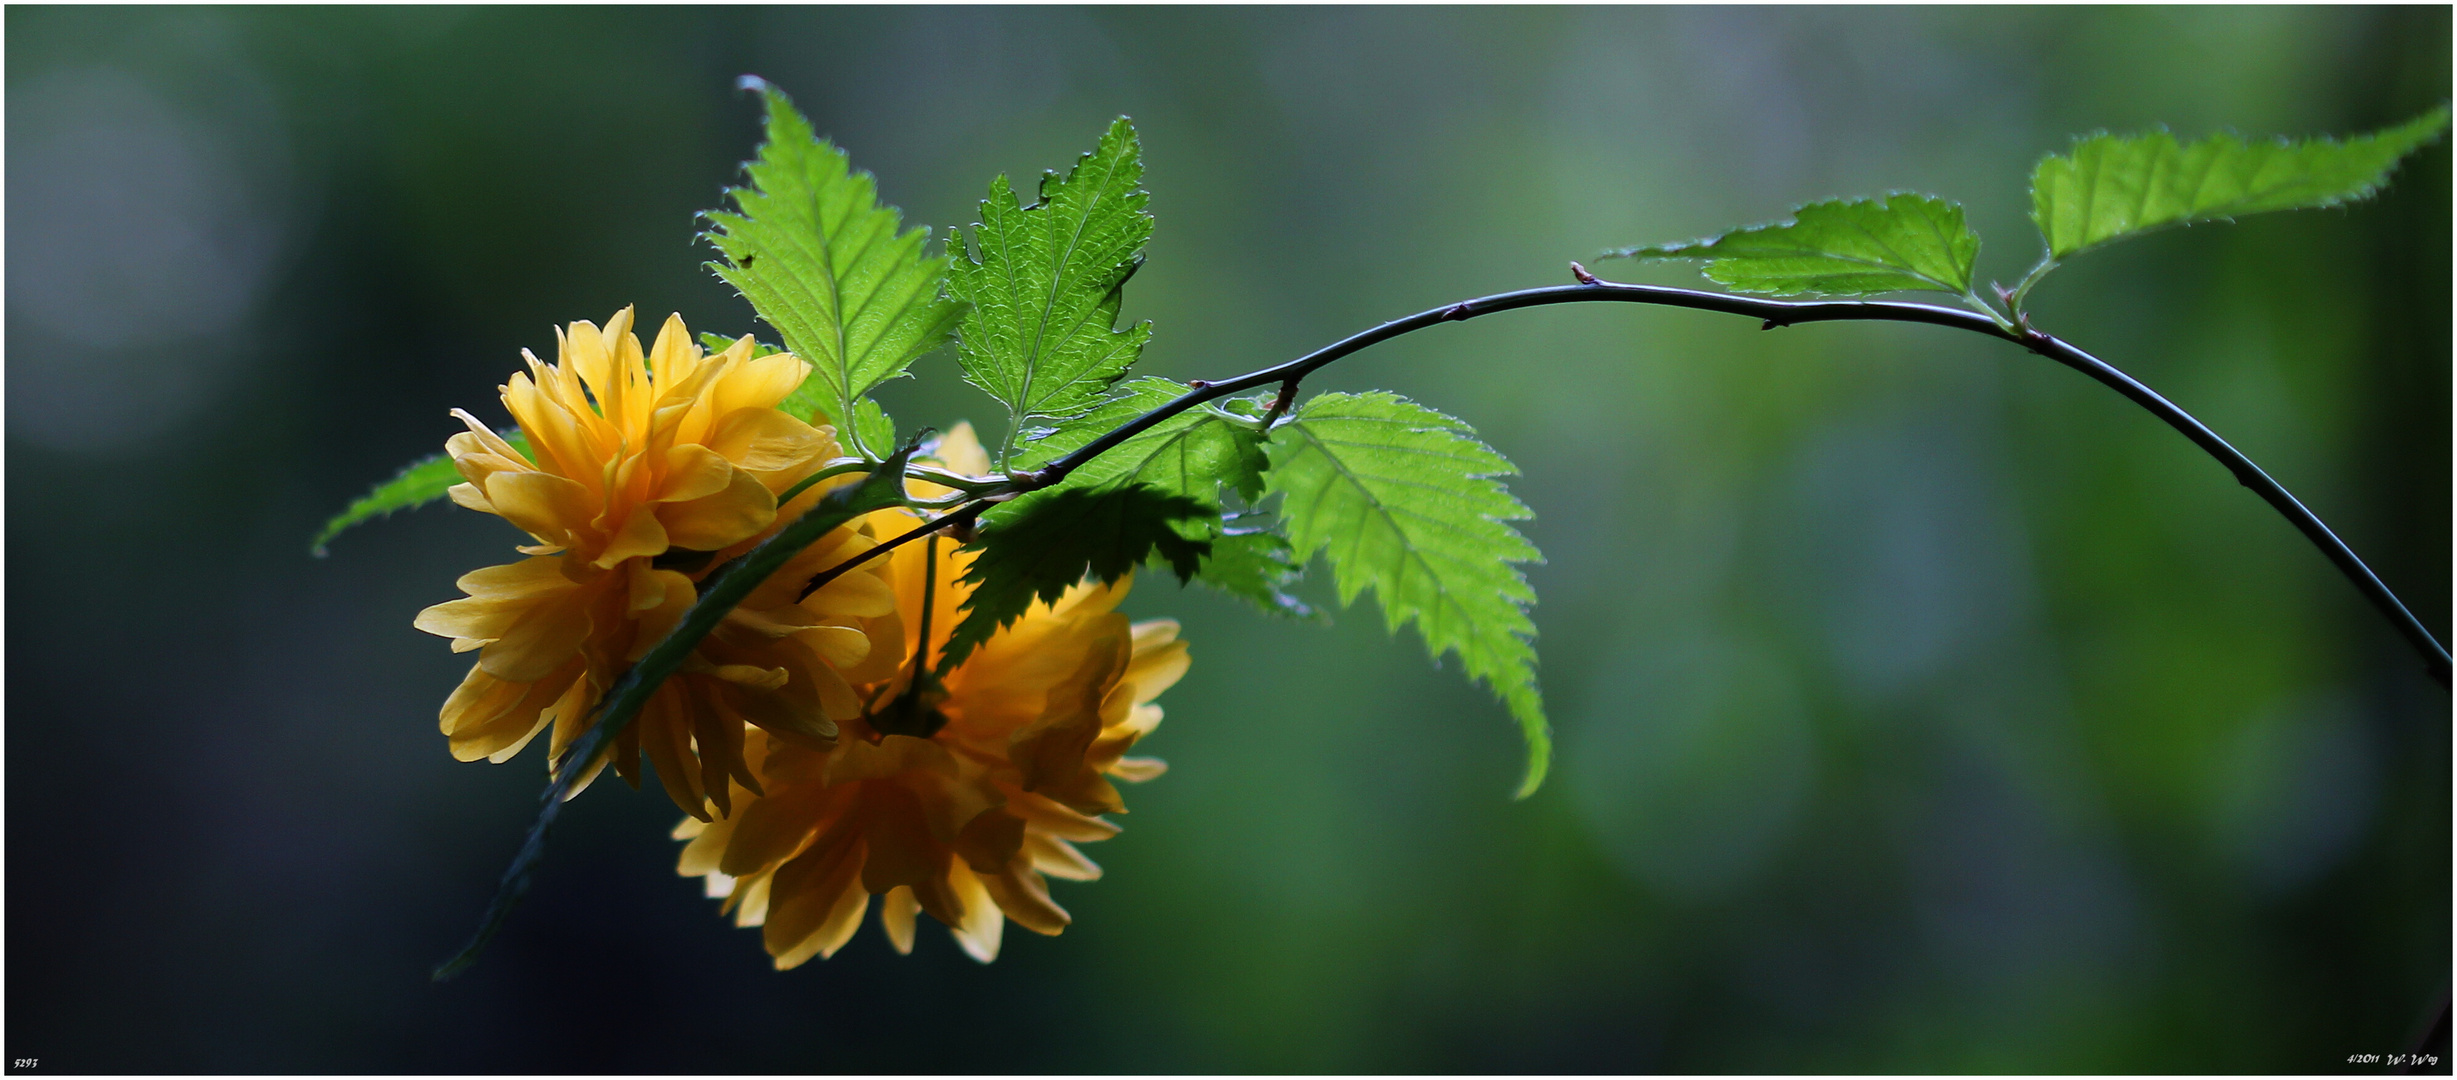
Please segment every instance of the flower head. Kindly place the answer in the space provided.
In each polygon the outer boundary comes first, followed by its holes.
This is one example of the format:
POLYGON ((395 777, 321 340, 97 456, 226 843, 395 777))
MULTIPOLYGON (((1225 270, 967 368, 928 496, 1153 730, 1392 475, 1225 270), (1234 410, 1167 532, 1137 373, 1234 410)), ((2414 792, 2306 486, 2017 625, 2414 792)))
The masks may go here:
MULTIPOLYGON (((581 321, 558 333, 559 362, 549 366, 524 353, 529 368, 502 387, 502 400, 531 442, 527 455, 466 412, 454 412, 470 428, 446 444, 465 482, 450 489, 455 503, 502 517, 536 539, 519 562, 477 570, 457 582, 468 598, 426 608, 415 624, 480 657, 441 710, 441 726, 457 759, 507 760, 551 724, 551 755, 559 758, 590 721, 595 704, 624 669, 672 630, 696 598, 697 579, 761 537, 781 519, 776 494, 820 469, 838 450, 830 429, 811 426, 776 407, 808 374, 808 364, 786 352, 756 357, 748 336, 712 356, 693 343, 680 316, 670 317, 644 353, 624 309, 603 330, 581 321)), ((742 756, 744 722, 814 748, 833 742, 835 721, 859 712, 848 677, 871 679, 868 622, 894 614, 893 595, 876 572, 849 574, 805 600, 782 573, 737 610, 655 694, 605 759, 636 784, 637 757, 644 749, 674 801, 698 817, 728 811, 730 778, 759 789, 742 756)), ((848 527, 807 548, 795 566, 838 562, 873 543, 863 530, 848 527)), ((796 515, 824 493, 816 484, 783 511, 796 515)))
MULTIPOLYGON (((972 558, 952 539, 936 537, 901 548, 885 559, 902 631, 891 639, 882 619, 873 646, 899 660, 885 679, 856 686, 865 706, 832 748, 814 748, 753 732, 747 751, 766 793, 737 792, 738 812, 712 824, 686 820, 675 835, 688 839, 679 872, 708 878, 710 895, 724 897, 739 926, 762 925, 765 944, 781 970, 836 952, 857 929, 873 895, 882 895, 882 922, 893 946, 909 952, 918 910, 947 924, 964 950, 985 963, 996 956, 1006 919, 1043 934, 1060 933, 1070 918, 1049 896, 1045 877, 1089 880, 1100 873, 1072 844, 1114 836, 1118 828, 1097 815, 1124 810, 1111 778, 1139 781, 1161 774, 1163 763, 1124 754, 1162 718, 1154 698, 1184 674, 1189 660, 1173 621, 1132 623, 1113 610, 1131 583, 1077 585, 1056 603, 1037 606, 938 679, 928 669, 955 624, 969 587, 960 581, 972 558)), ((958 426, 937 450, 948 467, 978 474, 989 466, 968 428, 958 426)), ((918 523, 908 511, 876 513, 882 536, 918 523)))

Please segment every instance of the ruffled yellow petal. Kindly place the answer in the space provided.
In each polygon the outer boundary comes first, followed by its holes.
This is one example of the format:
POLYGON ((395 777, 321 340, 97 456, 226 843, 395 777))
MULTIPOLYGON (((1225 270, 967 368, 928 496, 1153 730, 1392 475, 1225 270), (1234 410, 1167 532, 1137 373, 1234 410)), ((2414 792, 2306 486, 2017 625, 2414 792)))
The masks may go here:
POLYGON ((1070 843, 1047 833, 1035 830, 1025 833, 1024 852, 1035 870, 1050 877, 1079 881, 1097 880, 1101 875, 1101 868, 1070 843))
POLYGON ((881 917, 882 927, 896 952, 903 955, 910 955, 914 941, 915 917, 921 907, 909 888, 900 887, 887 892, 882 899, 881 917))
POLYGON ((718 859, 727 846, 739 818, 725 817, 710 821, 688 816, 676 829, 676 838, 689 840, 678 862, 678 872, 684 876, 702 876, 720 871, 718 859))
POLYGON ((869 850, 860 875, 865 888, 876 894, 900 885, 918 885, 944 874, 947 857, 932 836, 926 808, 906 785, 883 781, 865 784, 861 835, 869 850))
MULTIPOLYGON (((471 436, 485 453, 511 462, 519 467, 534 469, 534 465, 530 458, 498 434, 491 428, 466 411, 455 407, 449 414, 463 421, 468 430, 465 434, 471 436)), ((452 446, 452 440, 448 440, 447 446, 452 446)))
POLYGON ((990 470, 990 460, 969 422, 957 422, 942 436, 936 449, 935 456, 950 471, 972 475, 987 474, 990 470))
POLYGON ((1071 921, 1071 916, 1050 897, 1045 880, 1025 863, 1018 861, 991 871, 975 871, 983 887, 1006 917, 1036 933, 1051 936, 1061 933, 1071 921))
POLYGON ((465 508, 491 514, 497 513, 496 509, 479 488, 471 483, 460 483, 449 487, 446 493, 448 498, 456 504, 465 508))
POLYGON ((1108 775, 1134 783, 1146 782, 1165 774, 1168 767, 1166 762, 1156 758, 1144 757, 1121 757, 1104 770, 1108 775))
POLYGON ((856 883, 864 860, 858 843, 813 852, 776 870, 762 934, 778 970, 794 968, 815 955, 832 955, 851 936, 867 906, 868 894, 856 883))
POLYGON ((733 815, 730 836, 719 840, 724 849, 717 859, 717 868, 739 878, 772 868, 801 851, 804 845, 824 828, 833 824, 849 803, 849 793, 837 793, 815 785, 802 785, 779 791, 769 798, 754 800, 733 815))
POLYGON ((497 637, 480 651, 480 666, 495 677, 518 683, 538 680, 570 660, 590 634, 593 624, 581 590, 529 604, 497 637))
MULTIPOLYGON (((739 410, 752 409, 773 412, 778 404, 805 380, 811 369, 809 364, 789 353, 776 353, 754 360, 746 359, 730 365, 707 394, 712 415, 720 426, 729 415, 739 410)), ((708 441, 719 442, 718 437, 712 434, 708 441)))
POLYGON ((1050 693, 1045 715, 1012 736, 1007 752, 1020 773, 1025 790, 1050 793, 1064 801, 1073 801, 1055 793, 1070 783, 1082 769, 1085 755, 1100 732, 1099 704, 1127 659, 1127 641, 1107 636, 1094 642, 1087 650, 1084 662, 1071 679, 1050 693))
POLYGON ((751 474, 735 469, 729 474, 726 488, 718 493, 687 501, 659 504, 656 513, 673 546, 702 551, 718 550, 755 536, 775 520, 775 496, 751 474))
MULTIPOLYGON (((945 539, 907 546, 803 600, 798 591, 811 576, 918 522, 913 512, 890 509, 809 548, 758 589, 705 646, 706 665, 690 670, 753 723, 742 752, 765 792, 702 780, 713 806, 721 786, 737 800, 729 818, 693 834, 677 869, 706 878, 740 925, 758 924, 780 968, 835 952, 876 893, 891 947, 909 952, 919 911, 944 923, 967 953, 986 963, 998 955, 1008 920, 1040 934, 1057 934, 1071 918, 1049 893, 1047 879, 1093 880, 1101 873, 1073 844, 1109 838, 1118 828, 1096 815, 1124 810, 1110 779, 1150 779, 1165 768, 1155 759, 1122 756, 1161 718, 1153 699, 1185 674, 1190 658, 1174 621, 1130 622, 1114 610, 1132 581, 1078 586, 998 633, 940 681, 916 683, 916 653, 935 656, 961 614, 972 555, 945 539), (789 733, 793 715, 834 721, 824 744, 789 733), (917 649, 911 635, 928 625, 928 649, 917 649), (920 611, 925 591, 935 610, 920 611)), ((800 453, 806 439, 792 424, 718 416, 706 443, 746 474, 800 453)), ((938 463, 957 472, 986 473, 990 463, 969 427, 958 426, 934 448, 938 463)), ((727 370, 712 398, 757 381, 732 350, 707 362, 727 370)))
POLYGON ((819 463, 832 448, 832 440, 822 431, 770 406, 737 409, 720 417, 707 436, 707 449, 744 469, 756 473, 777 473, 819 463))
MULTIPOLYGON (((687 444, 672 447, 664 453, 663 477, 653 499, 659 502, 681 502, 699 499, 725 491, 731 485, 735 468, 718 450, 703 445, 687 444)), ((771 410, 771 415, 783 416, 771 410)))
POLYGON ((834 578, 802 604, 811 609, 862 618, 875 618, 893 613, 896 609, 895 591, 872 570, 866 567, 834 578))
POLYGON ((688 329, 679 313, 672 313, 662 324, 647 356, 647 371, 654 385, 661 387, 670 385, 669 378, 676 369, 698 358, 699 349, 691 340, 688 329))
POLYGON ((951 934, 965 952, 977 961, 986 964, 995 960, 1001 948, 1004 919, 1000 909, 979 878, 965 866, 958 864, 951 868, 947 876, 949 888, 956 896, 964 911, 962 919, 950 923, 951 934))

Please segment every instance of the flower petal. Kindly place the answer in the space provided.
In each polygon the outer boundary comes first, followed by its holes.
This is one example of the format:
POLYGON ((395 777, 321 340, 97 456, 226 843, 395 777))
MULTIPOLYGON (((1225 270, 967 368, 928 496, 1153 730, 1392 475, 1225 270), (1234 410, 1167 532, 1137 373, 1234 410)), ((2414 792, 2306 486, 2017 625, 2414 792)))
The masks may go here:
POLYGON ((950 471, 972 475, 987 474, 991 468, 989 458, 969 422, 958 422, 941 437, 934 455, 950 471))
POLYGON ((816 955, 831 955, 851 936, 867 906, 868 895, 855 880, 864 862, 858 843, 825 850, 815 850, 777 869, 772 886, 763 939, 779 971, 795 967, 816 955))
POLYGON ((1048 936, 1058 935, 1071 921, 1069 914, 1050 897, 1044 879, 1019 860, 994 872, 977 872, 983 887, 1006 917, 1034 932, 1048 936))
POLYGON ((754 536, 775 520, 775 501, 772 493, 748 472, 732 470, 724 491, 688 501, 658 504, 656 511, 672 546, 705 551, 718 550, 754 536))
POLYGON ((826 433, 774 407, 762 406, 736 409, 719 417, 706 436, 706 448, 744 469, 757 473, 777 473, 810 465, 835 454, 836 444, 826 433))
POLYGON ((571 544, 574 531, 585 526, 597 514, 588 490, 575 481, 544 472, 507 472, 488 477, 485 495, 495 512, 520 529, 547 543, 571 544))
POLYGON ((764 926, 772 883, 773 874, 761 874, 754 878, 742 879, 729 901, 735 905, 735 926, 739 928, 764 926))
POLYGON ((1026 791, 1042 791, 1066 784, 1084 769, 1084 758, 1101 729, 1099 710, 1102 697, 1126 660, 1127 642, 1117 637, 1105 637, 1094 643, 1074 677, 1051 691, 1045 715, 1013 734, 1007 754, 1020 773, 1026 791))
POLYGON ((589 637, 593 625, 584 593, 578 590, 531 604, 503 630, 498 639, 481 649, 479 665, 498 678, 518 682, 536 681, 569 660, 589 637))
POLYGON ((952 860, 952 853, 938 847, 924 818, 924 809, 910 788, 890 780, 863 783, 862 832, 868 850, 861 874, 864 887, 875 894, 900 885, 916 885, 939 875, 952 860))
POLYGON ((882 927, 889 939, 891 946, 901 955, 910 955, 913 946, 916 915, 921 907, 909 887, 898 887, 885 894, 882 901, 881 916, 882 927))
POLYGON ((1068 842, 1036 830, 1029 830, 1025 836, 1023 850, 1034 869, 1048 876, 1069 880, 1084 881, 1097 880, 1102 874, 1101 868, 1068 842))
POLYGON ((446 495, 456 504, 468 509, 491 514, 499 514, 499 512, 477 487, 467 482, 453 485, 447 489, 446 495))
POLYGON ((876 618, 896 611, 895 591, 867 565, 861 569, 838 577, 803 601, 803 606, 826 614, 865 618, 876 618))
POLYGON ((949 886, 964 906, 964 916, 960 922, 950 926, 951 934, 967 954, 982 964, 994 962, 1000 950, 1005 917, 979 878, 961 864, 951 867, 949 886))
POLYGON ((996 872, 1015 859, 1023 844, 1025 825, 1021 819, 999 810, 992 810, 976 815, 963 827, 954 844, 955 851, 976 870, 985 873, 996 872))
POLYGON ((705 446, 691 444, 671 447, 664 455, 664 475, 653 499, 660 502, 684 502, 723 492, 731 484, 734 465, 717 451, 705 446))
POLYGON ((853 802, 854 791, 835 792, 812 784, 778 791, 774 796, 750 802, 729 819, 733 824, 716 868, 742 878, 769 869, 798 853, 813 837, 834 823, 853 802))
POLYGON ((433 605, 422 610, 413 621, 414 628, 432 634, 456 639, 456 646, 465 641, 485 644, 500 638, 505 631, 530 606, 525 603, 492 599, 468 598, 433 605))
POLYGON ((871 644, 868 636, 859 630, 842 626, 819 626, 803 630, 795 635, 795 640, 831 667, 841 669, 857 664, 869 654, 871 644))
MULTIPOLYGON (((716 384, 707 391, 714 417, 720 419, 740 409, 757 409, 771 411, 807 378, 811 370, 811 365, 790 353, 780 352, 756 359, 748 359, 729 365, 716 384)), ((707 441, 713 443, 717 441, 712 435, 707 441)))
POLYGON ((664 553, 671 545, 667 531, 650 507, 635 506, 621 526, 592 565, 609 569, 628 559, 639 557, 652 557, 664 553))
POLYGON ((1121 757, 1104 771, 1110 775, 1129 782, 1140 783, 1155 779, 1164 774, 1168 767, 1166 762, 1153 757, 1121 757))

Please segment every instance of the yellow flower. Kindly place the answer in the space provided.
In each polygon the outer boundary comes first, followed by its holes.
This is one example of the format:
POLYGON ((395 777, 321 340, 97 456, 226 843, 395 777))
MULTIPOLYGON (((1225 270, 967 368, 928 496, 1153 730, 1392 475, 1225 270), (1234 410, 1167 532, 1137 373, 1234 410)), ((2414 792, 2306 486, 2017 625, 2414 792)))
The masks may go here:
MULTIPOLYGON (((551 723, 550 755, 558 758, 591 721, 595 704, 622 672, 672 629, 696 598, 696 580, 817 500, 826 485, 815 485, 781 513, 774 495, 821 468, 838 450, 831 430, 811 426, 776 408, 810 370, 790 353, 753 358, 748 336, 718 355, 703 355, 678 315, 669 318, 644 354, 625 308, 603 330, 581 321, 558 333, 559 361, 551 367, 524 353, 529 367, 502 387, 503 401, 530 441, 534 456, 522 453, 468 413, 454 410, 469 428, 446 444, 465 482, 450 489, 455 503, 503 517, 539 541, 520 562, 477 570, 457 582, 468 597, 427 608, 415 625, 480 658, 442 708, 441 725, 456 759, 506 761, 551 723)), ((589 774, 611 761, 634 784, 643 748, 672 798, 695 817, 728 812, 730 777, 758 789, 741 753, 745 721, 812 747, 833 742, 834 723, 860 711, 845 673, 869 680, 869 622, 894 616, 894 597, 878 574, 850 574, 803 602, 795 599, 799 581, 780 573, 739 609, 656 694, 589 774)), ((793 564, 807 571, 849 558, 875 541, 850 527, 823 538, 793 564)))
MULTIPOLYGON (((929 911, 979 961, 995 959, 1006 919, 1045 935, 1061 932, 1070 917, 1049 898, 1045 877, 1092 880, 1100 871, 1072 845, 1114 836, 1117 827, 1096 815, 1124 810, 1110 778, 1141 781, 1161 774, 1162 762, 1123 755, 1162 718, 1153 699, 1182 676, 1190 661, 1172 620, 1131 624, 1113 610, 1131 583, 1077 585, 1055 604, 1040 605, 976 650, 937 686, 912 687, 924 594, 930 594, 926 656, 936 658, 969 591, 960 579, 971 559, 951 538, 932 538, 882 558, 910 633, 897 635, 891 676, 858 688, 867 707, 833 748, 815 749, 752 733, 748 751, 767 793, 740 792, 741 809, 725 821, 682 823, 681 874, 705 877, 740 926, 758 925, 779 970, 836 952, 858 928, 873 894, 883 894, 882 924, 897 951, 910 952, 916 911, 929 911)), ((989 465, 967 427, 959 425, 940 446, 939 459, 957 471, 984 473, 989 465)), ((899 509, 872 515, 882 536, 908 529, 920 519, 899 509)), ((873 644, 884 652, 890 643, 882 622, 873 644)))

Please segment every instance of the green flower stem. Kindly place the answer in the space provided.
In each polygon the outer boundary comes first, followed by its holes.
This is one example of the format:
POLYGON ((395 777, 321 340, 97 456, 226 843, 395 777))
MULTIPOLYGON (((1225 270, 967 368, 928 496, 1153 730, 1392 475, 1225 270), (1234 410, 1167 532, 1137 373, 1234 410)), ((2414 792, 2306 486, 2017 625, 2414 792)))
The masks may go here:
POLYGON ((1003 488, 1011 482, 1007 477, 975 477, 924 466, 907 467, 906 476, 910 479, 917 479, 971 493, 996 491, 1003 488))
POLYGON ((775 500, 778 507, 782 507, 814 485, 822 481, 844 475, 871 471, 880 467, 875 463, 859 457, 834 459, 819 471, 795 483, 779 494, 775 500))
POLYGON ((936 510, 952 508, 979 497, 973 494, 960 491, 933 499, 922 499, 906 498, 901 504, 910 508, 936 510))
POLYGON ((908 445, 877 466, 863 483, 831 492, 820 504, 722 570, 706 584, 678 627, 623 674, 601 701, 597 721, 568 748, 542 798, 542 808, 468 945, 432 972, 434 981, 447 981, 472 965, 530 886, 548 834, 570 790, 635 717, 649 698, 743 599, 794 556, 832 530, 865 513, 902 502, 902 474, 913 447, 908 445))
MULTIPOLYGON (((993 491, 1011 483, 1003 478, 972 477, 922 466, 907 465, 905 475, 911 479, 918 479, 958 489, 957 494, 929 500, 906 499, 903 505, 933 509, 958 505, 976 492, 993 491)), ((833 461, 819 471, 793 484, 778 496, 776 501, 780 508, 818 482, 849 474, 870 472, 883 467, 878 463, 859 458, 841 458, 833 461)))

